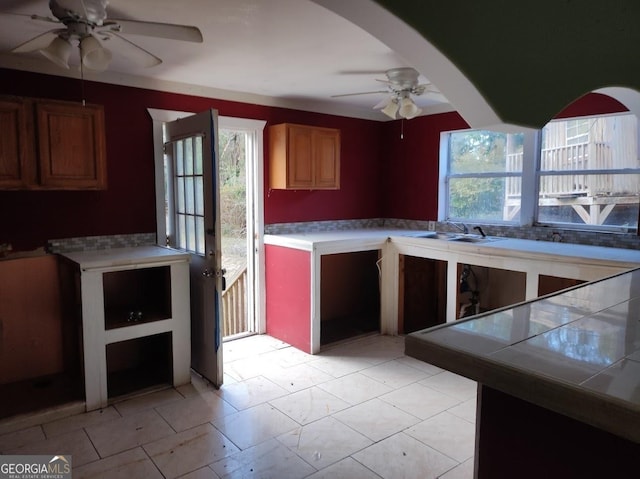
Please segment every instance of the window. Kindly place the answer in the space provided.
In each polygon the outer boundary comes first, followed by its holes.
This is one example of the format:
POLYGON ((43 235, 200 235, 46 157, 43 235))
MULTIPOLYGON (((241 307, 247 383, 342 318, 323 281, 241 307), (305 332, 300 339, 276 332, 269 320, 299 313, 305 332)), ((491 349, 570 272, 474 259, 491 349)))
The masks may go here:
POLYGON ((601 229, 618 228, 637 229, 640 182, 640 164, 638 160, 637 121, 635 115, 624 114, 595 117, 579 120, 553 121, 546 125, 541 132, 541 148, 538 189, 538 221, 542 223, 574 225, 587 225, 601 229), (565 131, 567 140, 563 141, 565 131))
MULTIPOLYGON (((172 187, 175 198, 175 234, 176 245, 180 248, 203 255, 205 249, 204 214, 204 193, 203 174, 202 137, 196 136, 178 140, 173 143, 174 153, 174 165, 170 165, 174 175, 166 175, 169 179, 173 176, 174 185, 167 185, 172 187)), ((169 218, 166 224, 171 224, 173 219, 169 218)))
POLYGON ((440 220, 526 224, 532 223, 580 227, 593 229, 630 231, 637 229, 640 188, 640 169, 637 119, 631 113, 552 121, 538 133, 508 134, 485 131, 462 131, 442 134, 441 143, 441 207, 440 220))
POLYGON ((448 134, 446 146, 447 196, 445 200, 447 220, 461 221, 471 219, 493 222, 504 221, 518 221, 520 209, 520 188, 522 176, 523 142, 523 134, 507 134, 489 131, 474 130, 448 134))

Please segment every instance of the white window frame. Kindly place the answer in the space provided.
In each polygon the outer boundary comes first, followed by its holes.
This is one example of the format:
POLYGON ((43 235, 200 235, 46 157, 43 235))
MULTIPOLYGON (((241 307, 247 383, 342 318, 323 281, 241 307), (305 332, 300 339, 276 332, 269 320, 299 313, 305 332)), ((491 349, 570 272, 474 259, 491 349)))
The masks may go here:
POLYGON ((452 133, 459 133, 465 131, 474 131, 470 130, 454 130, 441 133, 439 159, 438 220, 457 222, 508 225, 524 225, 533 223, 537 201, 532 201, 532 194, 537 200, 537 191, 533 192, 535 172, 535 163, 526 160, 535 156, 538 143, 538 130, 526 129, 504 133, 523 133, 523 168, 521 172, 500 172, 469 174, 449 174, 449 138, 452 133), (521 208, 519 219, 515 221, 488 221, 476 219, 453 218, 448 216, 449 208, 449 178, 506 178, 508 177, 521 178, 521 208))
MULTIPOLYGON (((622 226, 598 225, 570 223, 546 222, 538 220, 539 187, 542 176, 577 174, 574 170, 552 172, 540 170, 541 164, 541 152, 542 130, 522 129, 523 137, 523 170, 521 176, 521 208, 519 220, 513 221, 486 221, 472 218, 466 219, 448 217, 449 205, 449 177, 462 177, 462 175, 449 175, 449 136, 453 133, 458 133, 471 130, 454 130, 441 133, 439 156, 439 167, 438 221, 461 221, 472 224, 484 224, 528 226, 545 226, 566 229, 608 232, 635 232, 637 228, 622 226)), ((589 170, 587 174, 640 174, 640 169, 626 169, 589 170)), ((573 118, 559 119, 559 121, 586 120, 609 115, 591 115, 573 118)), ((495 175, 491 174, 463 175, 481 178, 486 177, 494 177, 519 176, 506 174, 495 175)), ((639 130, 638 146, 640 150, 640 132, 639 130)), ((620 112, 612 115, 620 115, 626 113, 620 112)), ((640 131, 640 119, 637 127, 640 131)), ((582 170, 578 173, 584 174, 582 170)))

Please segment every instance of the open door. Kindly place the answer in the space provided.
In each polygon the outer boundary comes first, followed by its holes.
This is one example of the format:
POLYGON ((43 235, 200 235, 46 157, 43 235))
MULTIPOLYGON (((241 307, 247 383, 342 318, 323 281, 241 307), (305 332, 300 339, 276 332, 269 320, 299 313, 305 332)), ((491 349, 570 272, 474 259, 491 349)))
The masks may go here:
POLYGON ((165 139, 166 217, 167 245, 191 253, 190 272, 191 308, 191 367, 217 387, 221 386, 223 375, 221 324, 221 292, 224 288, 224 272, 221 268, 221 247, 218 175, 217 126, 217 111, 211 110, 166 123, 165 139))

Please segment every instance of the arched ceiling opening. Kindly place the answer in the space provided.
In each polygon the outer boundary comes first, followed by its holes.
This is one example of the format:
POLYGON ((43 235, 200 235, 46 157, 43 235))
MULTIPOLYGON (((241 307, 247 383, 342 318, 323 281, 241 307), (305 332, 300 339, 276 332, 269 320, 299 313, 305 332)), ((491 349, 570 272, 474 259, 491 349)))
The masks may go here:
POLYGON ((393 0, 314 0, 358 25, 388 45, 430 79, 472 127, 481 128, 515 125, 539 129, 570 103, 593 90, 614 97, 637 115, 640 111, 640 57, 635 50, 640 41, 640 2, 633 0, 606 2, 599 0, 539 0, 528 2, 509 2, 490 0, 482 2, 413 0, 400 2, 393 0))

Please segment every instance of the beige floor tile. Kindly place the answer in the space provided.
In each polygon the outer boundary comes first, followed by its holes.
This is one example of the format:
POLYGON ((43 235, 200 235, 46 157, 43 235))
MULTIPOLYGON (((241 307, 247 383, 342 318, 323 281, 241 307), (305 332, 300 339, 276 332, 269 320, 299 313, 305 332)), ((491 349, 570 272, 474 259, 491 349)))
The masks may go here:
POLYGON ((401 410, 390 404, 375 398, 339 412, 332 416, 373 441, 379 441, 419 422, 420 419, 401 410))
POLYGON ((338 378, 357 372, 372 366, 372 363, 362 358, 338 355, 322 355, 316 360, 309 363, 309 365, 322 371, 336 378, 338 378))
POLYGON ((175 401, 163 406, 156 408, 157 412, 170 424, 172 428, 179 432, 211 421, 224 416, 237 412, 236 409, 213 392, 207 392, 200 395, 195 395, 179 401, 175 401))
POLYGON ((219 476, 209 467, 204 467, 197 470, 179 477, 181 479, 219 479, 219 476))
POLYGON ((338 478, 351 479, 380 479, 380 477, 372 471, 350 457, 348 457, 332 465, 327 467, 308 477, 307 479, 334 479, 338 478))
POLYGON ((445 371, 438 367, 423 361, 408 356, 404 356, 395 360, 410 367, 422 370, 430 376, 445 371))
POLYGON ((297 479, 306 477, 316 470, 308 464, 293 452, 275 439, 270 440, 249 448, 217 462, 210 466, 220 477, 227 479, 242 479, 250 477, 256 477, 266 479, 297 479))
POLYGON ((393 360, 362 370, 361 373, 393 388, 399 388, 426 378, 429 375, 423 371, 403 364, 397 360, 393 360))
POLYGON ((239 410, 249 408, 287 394, 286 390, 263 377, 261 376, 221 387, 217 394, 234 407, 239 410))
POLYGON ((72 466, 77 467, 82 465, 100 459, 95 449, 84 430, 77 430, 38 442, 28 444, 18 448, 6 451, 7 454, 16 455, 72 455, 72 466))
POLYGON ((310 362, 318 358, 314 355, 311 355, 293 347, 289 346, 275 350, 275 351, 263 353, 260 357, 261 360, 266 360, 281 367, 289 367, 310 362))
POLYGON ((149 410, 117 419, 98 425, 87 427, 86 431, 101 457, 106 457, 171 435, 175 432, 155 410, 149 410))
POLYGON ((353 455, 353 458, 385 479, 435 479, 458 464, 452 459, 429 447, 423 443, 403 433, 398 433, 353 455))
POLYGON ((349 354, 359 358, 365 359, 373 364, 377 364, 399 358, 404 356, 404 339, 396 337, 381 336, 379 341, 372 340, 367 344, 350 348, 349 354))
POLYGON ((120 418, 120 414, 112 407, 108 407, 103 409, 93 411, 43 424, 42 426, 47 437, 51 437, 75 430, 120 418))
POLYGON ((477 402, 476 398, 473 398, 447 410, 449 412, 455 415, 472 423, 475 423, 476 418, 477 402))
POLYGON ((295 392, 334 379, 334 377, 309 365, 301 364, 285 368, 281 367, 275 368, 264 375, 271 381, 289 392, 295 392))
POLYGON ((45 435, 41 426, 35 426, 5 434, 0 436, 0 454, 4 453, 8 450, 13 449, 34 443, 42 441, 46 439, 45 435))
POLYGON ((213 425, 241 449, 245 449, 291 430, 296 429, 299 425, 290 418, 269 404, 262 404, 252 408, 240 411, 239 412, 213 421, 213 425))
POLYGON ((461 400, 417 383, 415 383, 385 394, 378 398, 401 409, 406 412, 422 419, 426 419, 442 412, 461 403, 461 400))
POLYGON ((457 398, 462 400, 466 400, 475 397, 477 392, 477 383, 473 381, 448 371, 444 371, 420 381, 420 384, 430 387, 436 390, 457 398))
POLYGON ((78 468, 73 469, 73 479, 131 479, 135 478, 162 479, 163 476, 144 451, 140 448, 135 448, 113 456, 87 464, 78 468))
POLYGON ((344 409, 350 407, 350 404, 323 390, 317 387, 311 387, 271 401, 269 403, 300 424, 304 425, 322 418, 344 409))
POLYGON ((475 441, 475 425, 446 411, 405 430, 405 433, 459 462, 463 462, 470 458, 474 455, 475 441))
POLYGON ((114 404, 115 409, 123 416, 134 414, 146 410, 161 406, 177 400, 181 400, 185 398, 174 389, 170 388, 136 397, 118 402, 114 404))
POLYGON ((474 462, 473 458, 472 458, 455 467, 438 478, 440 479, 473 479, 474 475, 474 462))
POLYGON ((254 335, 237 340, 227 341, 223 342, 223 360, 228 363, 249 357, 254 356, 277 349, 279 344, 285 344, 269 336, 265 335, 254 335))
POLYGON ((355 373, 318 385, 322 389, 353 405, 357 404, 382 395, 392 391, 392 388, 383 384, 360 373, 355 373))
POLYGON ((210 424, 206 424, 147 444, 143 446, 153 461, 161 471, 165 478, 174 478, 201 468, 238 451, 236 446, 210 424))
POLYGON ((369 439, 331 417, 327 417, 301 427, 280 436, 277 439, 296 453, 316 469, 321 469, 350 455, 368 446, 372 443, 369 439))
POLYGON ((187 384, 177 387, 176 389, 182 396, 187 397, 200 394, 204 394, 208 392, 215 392, 217 389, 212 383, 197 374, 192 372, 191 377, 191 382, 187 384))

